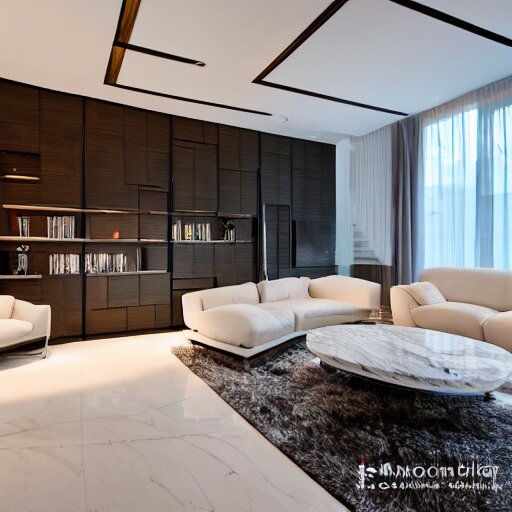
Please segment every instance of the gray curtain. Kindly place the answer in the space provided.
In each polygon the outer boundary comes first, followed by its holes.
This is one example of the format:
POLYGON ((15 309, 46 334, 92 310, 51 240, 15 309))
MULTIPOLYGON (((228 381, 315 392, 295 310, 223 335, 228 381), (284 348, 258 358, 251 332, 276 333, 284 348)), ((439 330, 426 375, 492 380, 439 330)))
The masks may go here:
POLYGON ((394 237, 394 250, 395 284, 408 284, 418 279, 418 275, 422 268, 422 256, 423 252, 420 247, 423 231, 421 211, 422 193, 421 193, 418 161, 419 147, 419 116, 411 116, 394 124, 392 145, 393 149, 393 186, 394 224, 395 228, 394 237))

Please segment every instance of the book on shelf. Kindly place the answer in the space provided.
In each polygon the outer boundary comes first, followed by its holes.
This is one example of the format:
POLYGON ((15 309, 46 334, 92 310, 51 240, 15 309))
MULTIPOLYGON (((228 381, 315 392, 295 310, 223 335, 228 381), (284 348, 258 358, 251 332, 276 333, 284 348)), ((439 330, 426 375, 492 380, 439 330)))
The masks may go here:
POLYGON ((109 273, 119 273, 127 271, 127 258, 125 254, 90 253, 87 253, 85 257, 85 272, 90 274, 109 273))
POLYGON ((75 236, 75 216, 47 216, 47 234, 48 238, 57 239, 73 239, 75 236))
POLYGON ((29 237, 30 235, 30 218, 28 217, 18 217, 19 236, 22 237, 29 237))
POLYGON ((182 229, 181 220, 178 220, 172 224, 172 240, 175 241, 181 241, 182 239, 182 229))
POLYGON ((49 254, 49 274, 52 275, 75 274, 80 274, 80 254, 49 254))
MULTIPOLYGON (((207 222, 203 223, 188 223, 184 225, 184 240, 191 241, 211 241, 211 224, 207 222)), ((182 240, 181 235, 181 225, 180 223, 178 232, 178 225, 174 223, 173 228, 173 240, 182 240), (174 226, 177 226, 175 234, 174 226)))

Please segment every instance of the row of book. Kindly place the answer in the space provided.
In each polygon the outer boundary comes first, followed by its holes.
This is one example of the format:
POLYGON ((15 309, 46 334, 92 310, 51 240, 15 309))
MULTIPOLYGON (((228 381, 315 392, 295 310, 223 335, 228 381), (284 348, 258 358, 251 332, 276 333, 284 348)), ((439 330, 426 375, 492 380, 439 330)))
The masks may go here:
POLYGON ((49 275, 75 274, 80 274, 80 255, 76 254, 49 254, 49 275))
MULTIPOLYGON (((85 257, 85 273, 118 273, 127 271, 127 259, 125 254, 91 254, 87 253, 85 257)), ((76 254, 49 254, 49 275, 76 274, 80 274, 80 255, 76 254)))
MULTIPOLYGON (((75 236, 75 216, 47 216, 47 237, 53 239, 73 239, 75 236)), ((24 217, 20 216, 18 219, 19 237, 30 237, 30 217, 24 217)))
POLYGON ((211 224, 206 222, 204 223, 185 223, 182 230, 181 220, 177 220, 172 226, 172 240, 175 241, 188 240, 207 241, 211 241, 211 224))
POLYGON ((47 234, 48 238, 57 239, 71 239, 75 237, 75 216, 47 216, 47 234))
POLYGON ((127 272, 127 258, 125 254, 89 253, 85 255, 85 273, 104 273, 127 272))
POLYGON ((30 235, 30 218, 28 217, 18 217, 19 236, 22 237, 29 237, 30 235))

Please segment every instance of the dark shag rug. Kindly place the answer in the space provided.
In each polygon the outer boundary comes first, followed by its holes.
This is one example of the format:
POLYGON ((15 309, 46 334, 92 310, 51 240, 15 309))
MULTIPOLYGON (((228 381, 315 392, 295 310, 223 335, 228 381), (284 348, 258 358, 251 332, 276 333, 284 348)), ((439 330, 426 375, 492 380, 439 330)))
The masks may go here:
POLYGON ((173 353, 270 441, 336 498, 350 509, 359 512, 396 511, 503 512, 512 510, 512 408, 505 400, 485 401, 481 398, 448 396, 416 392, 375 384, 323 365, 307 350, 304 339, 286 348, 268 353, 256 360, 241 360, 198 346, 173 348, 173 353), (457 473, 459 464, 472 466, 472 462, 499 468, 494 480, 495 488, 490 490, 492 468, 472 477, 464 467, 461 474, 452 478, 449 471, 442 473, 442 467, 454 467, 457 473), (365 457, 365 489, 359 489, 361 470, 359 465, 361 456, 365 457), (435 481, 441 486, 437 489, 419 489, 409 488, 428 481, 435 487, 435 481), (404 466, 400 475, 390 475, 389 470, 397 470, 396 465, 404 466), (415 470, 413 476, 404 474, 406 465, 415 470), (448 486, 466 485, 466 489, 455 489, 448 486), (423 471, 432 468, 429 475, 421 476, 423 471))

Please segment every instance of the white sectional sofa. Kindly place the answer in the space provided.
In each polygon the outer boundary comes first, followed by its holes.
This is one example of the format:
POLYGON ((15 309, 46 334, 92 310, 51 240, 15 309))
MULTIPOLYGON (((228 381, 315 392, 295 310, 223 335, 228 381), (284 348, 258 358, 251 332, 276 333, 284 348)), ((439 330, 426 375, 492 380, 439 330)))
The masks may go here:
POLYGON ((329 276, 320 279, 298 278, 287 278, 271 281, 263 281, 257 284, 250 282, 239 285, 204 290, 185 294, 182 298, 184 322, 189 329, 183 333, 191 340, 245 357, 250 357, 295 337, 305 334, 307 330, 319 327, 359 321, 368 318, 371 311, 380 309, 380 285, 359 279, 340 276, 329 276))
POLYGON ((430 268, 423 271, 420 276, 420 283, 391 287, 391 301, 393 320, 396 325, 418 327, 456 334, 492 343, 512 352, 512 271, 482 268, 471 269, 463 268, 430 268))
POLYGON ((33 341, 43 340, 43 348, 39 351, 45 358, 47 351, 48 340, 50 336, 51 316, 51 310, 49 305, 35 305, 25 301, 15 299, 14 297, 7 295, 0 295, 0 353, 16 349, 33 341))

